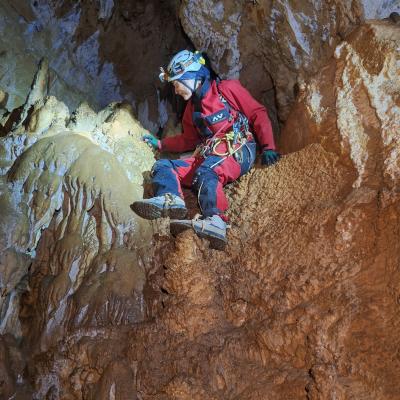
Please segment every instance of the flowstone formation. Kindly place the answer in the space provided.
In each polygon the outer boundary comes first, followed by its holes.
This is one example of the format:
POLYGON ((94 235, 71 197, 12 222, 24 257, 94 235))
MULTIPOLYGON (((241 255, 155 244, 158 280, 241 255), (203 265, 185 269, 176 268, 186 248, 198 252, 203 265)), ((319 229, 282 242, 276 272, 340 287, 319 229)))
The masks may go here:
POLYGON ((113 105, 98 114, 83 106, 71 115, 57 99, 43 96, 44 64, 23 110, 3 122, 6 134, 2 140, 2 208, 4 217, 2 270, 9 286, 0 286, 7 295, 1 306, 7 319, 0 342, 2 393, 3 398, 83 400, 260 400, 339 400, 356 399, 397 400, 400 389, 400 326, 399 163, 400 145, 396 134, 400 125, 398 65, 399 26, 389 22, 373 22, 356 29, 335 51, 335 59, 300 88, 299 98, 284 129, 281 147, 288 153, 272 168, 257 167, 226 190, 231 201, 229 242, 225 252, 210 249, 207 243, 188 230, 173 240, 164 226, 137 219, 129 212, 129 202, 142 194, 143 177, 155 159, 139 139, 140 129, 124 105, 113 105))
MULTIPOLYGON (((144 130, 133 117, 129 106, 121 104, 112 104, 98 114, 83 104, 70 115, 68 108, 54 97, 47 96, 48 68, 47 62, 43 60, 24 107, 15 113, 8 114, 1 122, 4 127, 11 126, 1 143, 1 182, 0 201, 1 207, 0 258, 1 262, 0 285, 0 329, 6 343, 10 335, 19 340, 23 339, 30 354, 46 350, 62 338, 69 326, 79 330, 82 326, 115 324, 121 326, 142 320, 144 316, 143 291, 145 280, 145 266, 152 253, 150 247, 153 229, 147 222, 135 217, 129 207, 132 201, 143 197, 143 176, 152 166, 155 158, 140 138, 144 130)), ((6 360, 1 364, 10 379, 2 379, 0 398, 10 398, 15 390, 11 377, 22 383, 21 361, 16 371, 9 370, 15 363, 6 360)))

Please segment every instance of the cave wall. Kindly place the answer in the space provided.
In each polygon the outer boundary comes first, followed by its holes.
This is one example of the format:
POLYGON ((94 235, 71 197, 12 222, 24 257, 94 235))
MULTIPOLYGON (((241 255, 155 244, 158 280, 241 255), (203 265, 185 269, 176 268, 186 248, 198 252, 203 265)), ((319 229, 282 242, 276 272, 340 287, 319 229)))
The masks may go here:
POLYGON ((366 19, 387 18, 391 12, 400 11, 400 6, 396 0, 384 1, 354 0, 322 2, 318 0, 292 1, 288 0, 282 1, 261 0, 251 1, 204 1, 184 0, 181 5, 180 16, 185 31, 197 48, 207 52, 214 68, 225 78, 239 78, 258 99, 269 106, 271 117, 275 122, 275 131, 280 127, 275 121, 286 119, 297 92, 297 85, 307 77, 317 72, 331 57, 336 46, 345 36, 366 19))
POLYGON ((0 74, 0 88, 8 94, 8 101, 3 106, 10 111, 23 104, 39 59, 48 56, 50 71, 49 93, 61 99, 73 111, 83 101, 88 102, 97 112, 111 102, 125 100, 130 102, 138 118, 147 129, 157 132, 159 127, 165 125, 172 106, 168 107, 166 99, 170 94, 158 81, 159 66, 164 65, 172 54, 188 45, 179 25, 176 2, 172 0, 164 2, 150 1, 100 1, 88 2, 35 0, 29 1, 5 1, 0 6, 1 23, 0 54, 2 58, 0 74))
MULTIPOLYGON (((227 252, 216 252, 190 231, 172 239, 165 220, 150 223, 133 215, 128 204, 143 196, 154 156, 139 138, 145 130, 128 103, 112 103, 98 112, 84 103, 73 112, 51 93, 53 68, 43 61, 22 107, 1 119, 2 133, 0 152, 0 248, 0 397, 22 399, 104 400, 235 399, 367 399, 398 400, 399 386, 399 228, 399 101, 398 59, 399 26, 391 21, 372 22, 355 27, 367 12, 384 16, 397 3, 348 3, 359 18, 344 18, 351 33, 331 50, 333 55, 315 73, 303 66, 303 80, 298 81, 297 98, 287 115, 279 145, 287 155, 273 168, 258 167, 227 189, 231 205, 227 252)), ((224 21, 226 9, 252 13, 267 5, 260 2, 209 4, 209 11, 224 21)), ((101 1, 95 14, 86 8, 89 29, 76 31, 90 36, 96 20, 109 17, 117 4, 101 1)), ((230 68, 215 55, 210 57, 215 69, 222 73, 230 68)), ((68 14, 68 3, 53 3, 59 19, 68 14)), ((229 28, 231 42, 217 35, 225 45, 235 43, 235 33, 229 28)), ((290 4, 273 2, 268 6, 285 7, 290 4)), ((328 3, 337 11, 345 4, 328 3)), ((182 14, 192 3, 182 2, 182 14)), ((254 68, 244 63, 243 71, 254 68)))
POLYGON ((2 60, 0 74, 0 88, 4 93, 0 99, 0 105, 10 111, 23 104, 38 61, 43 56, 50 57, 50 93, 61 99, 72 110, 85 100, 97 111, 112 101, 126 100, 131 103, 140 122, 148 129, 155 132, 166 124, 176 106, 171 90, 159 84, 157 77, 159 66, 166 65, 172 55, 180 49, 194 46, 207 54, 215 71, 223 78, 239 78, 257 99, 268 107, 275 131, 277 134, 296 96, 298 85, 308 76, 316 72, 333 55, 333 50, 342 38, 365 19, 386 18, 393 11, 400 11, 397 0, 383 1, 355 0, 324 2, 310 0, 301 2, 260 0, 254 1, 161 1, 126 1, 100 0, 87 2, 37 0, 25 1, 4 1, 0 4, 1 23, 0 56, 2 60))
POLYGON ((15 340, 23 339, 31 352, 46 350, 64 336, 66 327, 72 323, 78 325, 93 318, 106 324, 137 322, 144 319, 143 290, 145 282, 145 262, 151 255, 151 239, 153 230, 149 223, 134 217, 129 206, 133 199, 143 198, 143 177, 155 162, 152 153, 140 139, 144 129, 133 117, 132 108, 126 104, 112 103, 99 113, 94 112, 87 104, 83 104, 71 115, 65 104, 48 95, 48 64, 42 61, 24 107, 19 110, 11 129, 2 141, 1 160, 0 202, 1 206, 0 306, 2 341, 2 352, 5 360, 1 367, 3 372, 0 396, 8 399, 15 391, 15 386, 21 379, 23 364, 15 340), (109 306, 111 299, 120 311, 109 306), (78 315, 74 310, 74 303, 79 304, 78 315), (33 334, 32 325, 39 329, 33 334), (69 319, 74 315, 75 322, 69 319))

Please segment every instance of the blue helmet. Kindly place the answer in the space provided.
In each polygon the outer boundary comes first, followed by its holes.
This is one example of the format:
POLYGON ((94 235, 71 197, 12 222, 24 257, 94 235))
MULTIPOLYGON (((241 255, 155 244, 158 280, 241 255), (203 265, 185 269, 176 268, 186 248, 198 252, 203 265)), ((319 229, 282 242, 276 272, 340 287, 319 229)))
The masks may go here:
POLYGON ((178 53, 173 57, 168 66, 166 72, 162 67, 160 68, 161 72, 159 76, 161 82, 171 82, 182 78, 186 74, 188 80, 188 76, 193 74, 187 74, 190 72, 194 74, 200 71, 200 74, 203 75, 206 68, 204 67, 205 63, 205 59, 202 57, 201 53, 197 51, 193 53, 193 52, 187 50, 183 50, 178 53))

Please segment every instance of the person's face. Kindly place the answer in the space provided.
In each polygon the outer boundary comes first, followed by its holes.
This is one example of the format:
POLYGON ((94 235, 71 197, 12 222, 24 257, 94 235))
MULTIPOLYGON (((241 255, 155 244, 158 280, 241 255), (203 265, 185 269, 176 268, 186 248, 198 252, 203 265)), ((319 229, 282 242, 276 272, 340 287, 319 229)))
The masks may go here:
MULTIPOLYGON (((184 85, 180 82, 176 80, 174 82, 173 80, 174 91, 175 89, 175 94, 179 95, 186 101, 190 99, 192 95, 192 92, 184 85)), ((190 87, 194 85, 194 80, 192 83, 191 80, 188 80, 184 82, 187 83, 190 87)))

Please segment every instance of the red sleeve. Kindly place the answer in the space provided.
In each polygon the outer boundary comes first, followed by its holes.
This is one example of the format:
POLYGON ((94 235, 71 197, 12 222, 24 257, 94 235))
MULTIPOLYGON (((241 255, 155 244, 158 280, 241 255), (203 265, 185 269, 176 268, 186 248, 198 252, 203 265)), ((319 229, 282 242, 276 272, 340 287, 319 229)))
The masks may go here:
POLYGON ((191 101, 189 101, 186 106, 183 117, 182 122, 183 133, 175 136, 167 137, 161 140, 161 151, 179 152, 183 152, 187 151, 194 150, 197 145, 201 142, 201 138, 200 138, 194 125, 193 124, 192 119, 193 107, 191 101))
POLYGON ((276 150, 271 123, 267 111, 264 106, 257 102, 245 88, 241 84, 238 80, 223 80, 219 85, 219 89, 221 93, 231 105, 231 106, 239 111, 243 112, 248 119, 255 135, 262 149, 269 149, 276 150))

